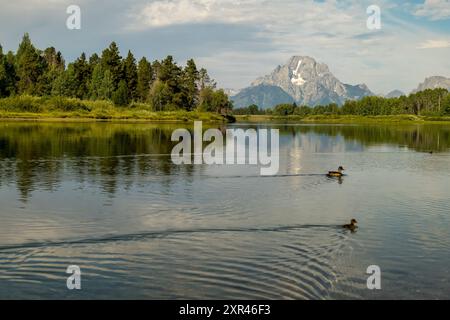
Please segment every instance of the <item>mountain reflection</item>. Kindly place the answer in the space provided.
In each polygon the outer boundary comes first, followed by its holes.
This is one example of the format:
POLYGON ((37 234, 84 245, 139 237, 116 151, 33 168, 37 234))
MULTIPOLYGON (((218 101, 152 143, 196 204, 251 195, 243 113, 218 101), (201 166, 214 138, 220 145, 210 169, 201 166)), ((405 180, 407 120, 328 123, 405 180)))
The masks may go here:
MULTIPOLYGON (((56 190, 61 181, 69 176, 78 183, 89 183, 99 185, 104 192, 113 196, 118 187, 128 189, 137 181, 136 177, 164 177, 165 183, 169 184, 181 174, 188 177, 197 171, 202 170, 202 166, 175 166, 170 160, 170 153, 175 143, 170 141, 173 130, 184 125, 162 124, 66 123, 25 123, 5 122, 0 124, 0 186, 14 184, 20 193, 22 201, 26 201, 34 190, 39 189, 50 191, 56 190)), ((367 125, 307 125, 301 126, 275 125, 271 127, 280 129, 280 154, 293 151, 313 153, 360 152, 371 146, 387 146, 391 148, 407 147, 420 152, 442 152, 450 149, 450 127, 437 125, 417 125, 399 126, 367 125)), ((250 125, 246 127, 258 128, 258 125, 250 125)))

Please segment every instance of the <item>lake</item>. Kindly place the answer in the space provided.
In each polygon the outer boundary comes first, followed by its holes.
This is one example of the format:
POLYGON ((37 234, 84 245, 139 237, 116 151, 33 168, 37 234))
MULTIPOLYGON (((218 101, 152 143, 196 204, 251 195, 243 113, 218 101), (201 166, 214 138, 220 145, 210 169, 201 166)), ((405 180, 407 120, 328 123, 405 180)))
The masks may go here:
POLYGON ((0 122, 0 299, 253 299, 447 299, 450 295, 450 125, 346 125, 236 124, 230 128, 275 128, 280 130, 280 168, 278 176, 262 177, 256 165, 174 165, 170 159, 172 131, 184 124, 73 123, 0 122), (68 265, 78 265, 81 269, 81 290, 68 290, 66 285, 68 265), (368 290, 366 269, 372 265, 380 266, 382 290, 368 290), (327 178, 325 172, 345 166, 346 176, 341 179, 327 178), (353 218, 358 219, 359 227, 353 234, 340 226, 353 218))

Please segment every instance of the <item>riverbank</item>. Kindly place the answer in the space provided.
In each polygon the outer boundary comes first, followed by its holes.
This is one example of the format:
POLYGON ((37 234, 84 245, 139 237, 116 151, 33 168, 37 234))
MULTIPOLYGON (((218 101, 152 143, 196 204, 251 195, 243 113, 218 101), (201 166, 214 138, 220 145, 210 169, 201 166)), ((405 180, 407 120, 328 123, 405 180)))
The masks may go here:
POLYGON ((335 124, 375 123, 429 123, 450 124, 450 116, 444 117, 416 116, 417 115, 400 115, 378 116, 368 116, 346 115, 322 115, 300 116, 295 115, 289 116, 263 115, 237 115, 236 118, 237 122, 241 122, 262 123, 266 122, 310 123, 335 124))
POLYGON ((183 110, 165 111, 154 111, 151 105, 142 103, 132 103, 127 106, 117 106, 109 101, 94 101, 60 97, 44 97, 20 96, 0 99, 0 119, 4 120, 57 121, 127 121, 160 122, 190 122, 194 121, 217 122, 223 122, 228 121, 221 115, 213 112, 187 111, 183 110))
POLYGON ((10 112, 0 111, 0 120, 9 121, 68 121, 93 122, 98 121, 143 122, 191 122, 195 121, 216 122, 226 122, 225 118, 219 114, 204 112, 191 112, 181 111, 167 112, 135 111, 117 111, 113 113, 104 114, 100 114, 85 112, 44 112, 40 113, 26 112, 10 112))

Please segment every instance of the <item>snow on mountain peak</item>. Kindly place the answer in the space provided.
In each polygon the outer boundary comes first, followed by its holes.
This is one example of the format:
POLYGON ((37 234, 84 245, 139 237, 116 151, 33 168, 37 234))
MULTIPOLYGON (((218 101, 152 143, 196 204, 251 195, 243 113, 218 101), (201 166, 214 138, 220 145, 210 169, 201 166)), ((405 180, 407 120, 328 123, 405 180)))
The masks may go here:
POLYGON ((299 60, 298 63, 296 70, 293 71, 293 76, 291 79, 292 84, 299 86, 301 86, 305 84, 307 82, 301 77, 300 70, 299 72, 302 62, 302 60, 299 60))

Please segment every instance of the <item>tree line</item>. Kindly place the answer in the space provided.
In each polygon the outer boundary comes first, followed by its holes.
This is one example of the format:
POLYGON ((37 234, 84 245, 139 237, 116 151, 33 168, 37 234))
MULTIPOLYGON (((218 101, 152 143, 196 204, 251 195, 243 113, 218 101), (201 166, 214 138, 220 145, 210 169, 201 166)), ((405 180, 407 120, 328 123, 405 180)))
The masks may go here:
POLYGON ((243 108, 235 109, 233 114, 255 114, 253 115, 263 114, 284 116, 295 115, 301 116, 318 115, 358 115, 365 116, 388 115, 398 115, 405 114, 429 116, 441 116, 450 115, 450 94, 448 90, 440 88, 435 89, 429 89, 396 98, 386 98, 378 96, 373 96, 365 97, 359 100, 347 100, 341 107, 336 104, 321 105, 313 107, 305 106, 298 106, 295 104, 280 104, 269 109, 263 110, 254 105, 243 108))
POLYGON ((37 49, 33 44, 28 34, 25 34, 16 52, 10 51, 4 54, 0 44, 0 98, 28 95, 43 97, 51 96, 75 98, 86 100, 109 100, 119 106, 128 106, 131 102, 150 104, 152 111, 195 110, 217 112, 225 112, 231 109, 232 105, 224 91, 216 89, 216 83, 210 77, 204 68, 198 69, 193 59, 188 60, 185 67, 179 66, 169 54, 164 60, 151 62, 144 56, 137 62, 132 52, 128 51, 126 57, 122 58, 117 44, 113 42, 99 55, 95 53, 88 57, 84 52, 73 62, 66 65, 63 55, 52 46, 43 50, 37 49))

